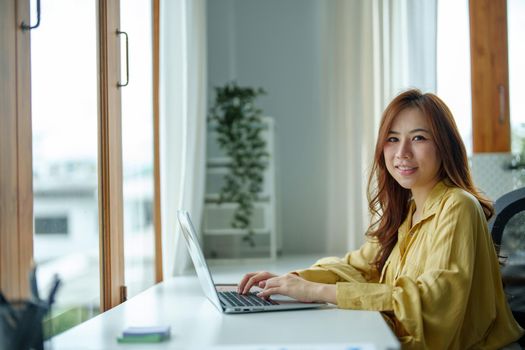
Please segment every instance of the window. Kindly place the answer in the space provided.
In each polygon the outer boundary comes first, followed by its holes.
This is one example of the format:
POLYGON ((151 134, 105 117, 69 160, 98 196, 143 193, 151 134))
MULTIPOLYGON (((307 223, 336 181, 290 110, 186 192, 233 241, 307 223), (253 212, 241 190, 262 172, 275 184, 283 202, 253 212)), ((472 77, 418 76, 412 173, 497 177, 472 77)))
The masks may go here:
POLYGON ((469 17, 468 0, 441 0, 437 2, 438 10, 437 37, 437 94, 447 103, 453 114, 469 156, 472 155, 472 116, 471 93, 469 17))
MULTIPOLYGON (((523 39, 525 32, 525 23, 523 20, 525 17, 525 0, 507 0, 508 28, 509 71, 510 117, 512 132, 511 130, 512 139, 511 146, 512 152, 520 154, 525 157, 525 104, 523 97, 525 94, 525 87, 522 82, 525 77, 525 67, 522 62, 525 62, 525 42, 523 39)), ((525 158, 521 160, 525 163, 525 158)))
MULTIPOLYGON (((39 27, 30 32, 21 29, 20 23, 36 23, 35 15, 30 21, 29 1, 0 0, 0 62, 3 68, 0 74, 0 104, 0 190, 2 203, 0 211, 0 289, 10 298, 25 298, 29 295, 28 275, 32 259, 37 263, 39 286, 43 291, 54 273, 58 273, 64 282, 51 316, 44 326, 49 335, 60 332, 122 302, 126 297, 126 285, 124 279, 124 213, 123 185, 131 172, 122 169, 123 147, 121 116, 123 90, 116 85, 120 80, 120 61, 125 62, 125 56, 120 54, 120 0, 81 0, 77 1, 57 0, 42 1, 42 18, 39 27)), ((147 265, 143 265, 148 282, 139 286, 144 288, 159 280, 162 272, 158 257, 160 230, 155 224, 159 221, 157 188, 158 172, 155 113, 159 99, 140 95, 133 96, 145 102, 148 115, 140 114, 150 124, 133 127, 149 134, 142 145, 149 158, 131 171, 132 176, 146 174, 149 182, 146 187, 150 188, 139 202, 132 204, 132 209, 143 213, 136 227, 148 230, 151 242, 147 265)), ((149 28, 149 61, 141 62, 137 70, 149 70, 149 85, 140 93, 151 96, 158 78, 156 47, 150 42, 158 42, 158 32, 149 28)), ((141 24, 157 28, 158 0, 141 2, 142 9, 149 6, 149 10, 135 13, 140 18, 149 17, 141 24)), ((144 83, 137 79, 137 85, 144 83)), ((127 120, 131 124, 137 120, 127 120)))
MULTIPOLYGON (((39 27, 31 32, 31 93, 33 144, 33 179, 35 228, 34 255, 40 288, 47 291, 55 273, 59 275, 63 282, 59 296, 50 316, 54 321, 47 327, 52 327, 51 333, 57 333, 98 314, 100 310, 100 270, 98 212, 98 142, 97 31, 97 0, 80 0, 73 2, 66 0, 48 0, 42 4, 45 16, 39 27), (69 214, 61 222, 69 222, 69 235, 38 235, 40 229, 54 230, 59 228, 50 225, 60 222, 59 218, 46 218, 48 212, 64 212, 69 214), (72 13, 82 13, 82 16, 71 16, 72 13), (77 28, 73 31, 65 31, 64 28, 77 28)), ((51 233, 68 233, 56 231, 51 233)))
POLYGON ((62 234, 66 235, 69 233, 68 224, 68 219, 67 214, 63 216, 53 217, 35 217, 35 234, 62 234))
POLYGON ((122 146, 123 164, 124 228, 125 276, 128 297, 133 296, 155 283, 154 255, 155 251, 154 226, 151 215, 153 211, 154 182, 153 103, 153 87, 152 50, 153 44, 152 7, 151 0, 137 0, 122 3, 120 15, 121 21, 121 27, 129 36, 129 60, 130 80, 129 85, 122 89, 122 146))
POLYGON ((521 98, 525 93, 522 81, 525 74, 525 68, 522 63, 525 59, 525 45, 522 39, 525 29, 525 1, 521 0, 492 1, 476 0, 439 0, 438 8, 438 93, 450 105, 467 148, 468 154, 472 156, 472 114, 471 71, 471 52, 469 28, 469 16, 474 16, 474 24, 471 30, 475 32, 477 49, 475 73, 472 77, 477 87, 478 103, 483 103, 478 107, 476 139, 479 145, 478 152, 502 152, 525 153, 525 104, 521 98), (510 141, 505 130, 508 126, 506 120, 510 110, 510 141), (508 51, 508 73, 507 70, 507 49, 508 51))

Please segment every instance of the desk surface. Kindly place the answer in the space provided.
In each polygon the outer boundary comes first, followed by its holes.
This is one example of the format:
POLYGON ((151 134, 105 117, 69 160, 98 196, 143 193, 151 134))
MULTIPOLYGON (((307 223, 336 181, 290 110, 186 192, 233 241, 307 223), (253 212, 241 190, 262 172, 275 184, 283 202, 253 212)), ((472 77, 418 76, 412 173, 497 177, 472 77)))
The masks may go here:
MULTIPOLYGON (((341 310, 331 305, 321 309, 288 311, 227 315, 221 313, 205 298, 195 275, 171 278, 149 289, 120 305, 54 338, 51 345, 54 350, 71 349, 231 349, 254 349, 253 345, 257 345, 257 349, 296 349, 298 344, 302 347, 306 344, 311 348, 349 349, 346 345, 362 344, 362 349, 398 349, 400 345, 378 312, 341 310), (151 326, 154 325, 171 325, 172 338, 167 342, 152 344, 117 344, 116 339, 127 326, 151 326), (367 347, 368 343, 376 346, 367 347)), ((237 282, 243 271, 259 270, 256 263, 251 266, 244 265, 242 269, 225 266, 216 266, 211 268, 216 282, 237 282)), ((292 259, 270 264, 271 270, 280 273, 303 265, 304 258, 292 259)))

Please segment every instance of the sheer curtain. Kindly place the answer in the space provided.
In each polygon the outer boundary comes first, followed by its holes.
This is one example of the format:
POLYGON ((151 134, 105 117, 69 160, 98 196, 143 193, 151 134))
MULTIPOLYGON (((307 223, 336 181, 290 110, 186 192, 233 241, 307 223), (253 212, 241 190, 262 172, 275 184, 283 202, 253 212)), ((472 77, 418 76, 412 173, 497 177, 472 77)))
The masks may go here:
POLYGON ((190 265, 185 246, 181 239, 176 214, 177 209, 183 208, 189 211, 199 233, 203 207, 205 172, 206 93, 206 0, 161 0, 161 58, 160 67, 161 133, 160 137, 161 149, 161 204, 163 236, 163 269, 165 276, 182 273, 190 265))
POLYGON ((425 1, 409 0, 335 0, 325 2, 323 18, 324 43, 323 54, 323 80, 325 94, 322 98, 326 114, 328 147, 329 151, 327 161, 328 176, 327 183, 327 253, 341 253, 341 249, 352 250, 360 247, 370 221, 366 196, 368 175, 373 155, 378 125, 383 109, 396 94, 410 87, 417 87, 424 91, 436 91, 436 0, 425 1))

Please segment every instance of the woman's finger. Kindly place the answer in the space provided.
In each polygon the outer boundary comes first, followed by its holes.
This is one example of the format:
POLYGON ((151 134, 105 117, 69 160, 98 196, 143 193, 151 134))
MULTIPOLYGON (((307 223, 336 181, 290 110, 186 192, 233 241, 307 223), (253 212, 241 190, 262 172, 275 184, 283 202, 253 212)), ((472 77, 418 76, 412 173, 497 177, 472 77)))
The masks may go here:
POLYGON ((253 285, 257 284, 261 281, 266 280, 269 278, 273 277, 273 274, 272 274, 268 272, 261 272, 256 274, 249 278, 246 284, 242 290, 242 294, 244 294, 248 293, 253 285))
POLYGON ((282 294, 278 285, 277 287, 267 288, 257 294, 258 298, 259 297, 265 298, 275 294, 282 294))
POLYGON ((250 278, 247 283, 243 290, 242 294, 245 294, 249 292, 252 286, 256 284, 269 278, 271 274, 267 272, 260 272, 250 278))
POLYGON ((244 276, 238 285, 237 292, 240 293, 243 291, 246 284, 251 277, 258 273, 259 272, 251 272, 253 273, 248 273, 244 275, 244 276))

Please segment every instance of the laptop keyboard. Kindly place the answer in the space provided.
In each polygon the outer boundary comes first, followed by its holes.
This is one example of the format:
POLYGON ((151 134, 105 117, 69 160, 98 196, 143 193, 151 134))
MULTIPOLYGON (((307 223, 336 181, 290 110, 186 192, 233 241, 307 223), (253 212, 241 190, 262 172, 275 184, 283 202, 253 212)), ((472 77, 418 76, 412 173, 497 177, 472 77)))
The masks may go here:
POLYGON ((261 306, 274 305, 278 303, 258 297, 253 293, 249 293, 245 295, 239 294, 237 292, 229 291, 218 292, 221 302, 227 305, 236 306, 242 306, 246 307, 255 306, 261 306))

